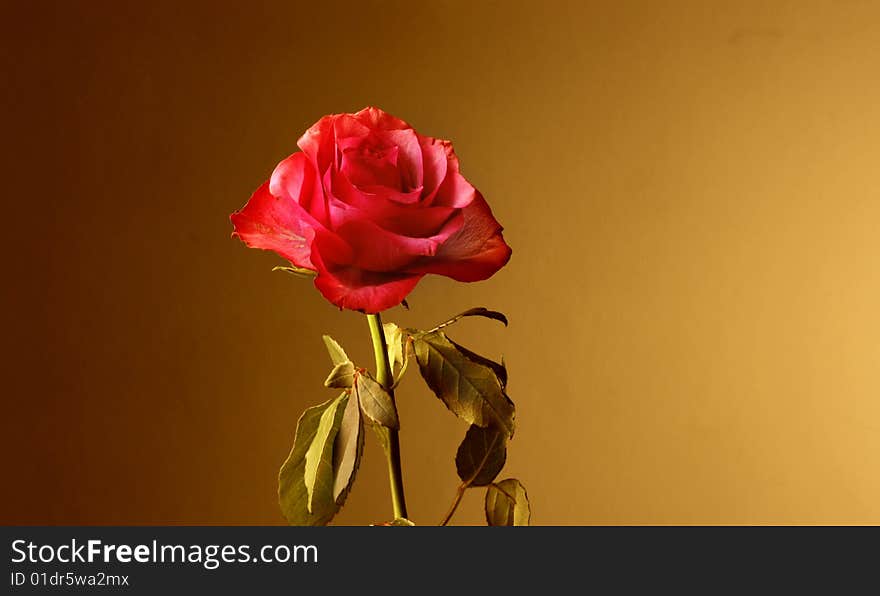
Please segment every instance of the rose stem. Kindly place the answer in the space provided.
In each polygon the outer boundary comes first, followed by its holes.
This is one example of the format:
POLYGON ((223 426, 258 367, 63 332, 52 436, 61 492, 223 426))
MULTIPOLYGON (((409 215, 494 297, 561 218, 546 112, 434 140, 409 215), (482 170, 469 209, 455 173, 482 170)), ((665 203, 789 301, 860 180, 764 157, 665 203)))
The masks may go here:
MULTIPOLYGON (((400 458, 399 436, 397 430, 381 426, 376 429, 383 439, 387 459, 393 508, 395 518, 406 518, 407 515, 400 458)), ((377 376, 376 380, 387 390, 394 404, 393 379, 391 365, 389 361, 386 340, 380 314, 367 314, 376 362, 377 376)))

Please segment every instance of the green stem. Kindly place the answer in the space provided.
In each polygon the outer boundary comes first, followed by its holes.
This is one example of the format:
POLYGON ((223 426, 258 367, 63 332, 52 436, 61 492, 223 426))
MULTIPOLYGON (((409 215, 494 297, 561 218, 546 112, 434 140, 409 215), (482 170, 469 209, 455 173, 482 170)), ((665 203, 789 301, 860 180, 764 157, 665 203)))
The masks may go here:
MULTIPOLYGON (((393 508, 395 518, 407 518, 401 465, 400 460, 400 449, 398 431, 384 427, 378 427, 377 431, 383 439, 387 459, 393 508)), ((386 341, 380 314, 367 314, 374 351, 376 364, 376 379, 389 393, 394 404, 393 378, 391 364, 389 360, 386 341)))

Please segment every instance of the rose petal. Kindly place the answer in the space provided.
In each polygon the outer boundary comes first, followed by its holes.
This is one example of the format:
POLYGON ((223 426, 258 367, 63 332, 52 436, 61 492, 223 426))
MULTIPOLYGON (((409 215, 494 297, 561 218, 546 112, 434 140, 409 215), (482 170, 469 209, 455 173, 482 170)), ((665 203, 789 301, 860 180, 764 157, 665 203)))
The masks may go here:
POLYGON ((468 207, 474 199, 476 195, 476 190, 458 171, 449 170, 443 182, 440 186, 431 204, 438 206, 444 206, 460 208, 468 207))
POLYGON ((360 188, 369 187, 385 187, 395 190, 401 190, 401 173, 397 164, 398 160, 399 148, 395 146, 382 147, 377 144, 371 143, 369 139, 364 139, 364 141, 356 145, 350 145, 346 146, 340 143, 341 154, 342 158, 340 170, 354 185, 360 188))
POLYGON ((379 134, 383 143, 395 146, 398 150, 397 166, 400 172, 401 184, 401 189, 405 191, 423 187, 423 167, 422 150, 415 132, 411 129, 403 130, 386 131, 379 134))
MULTIPOLYGON (((383 188, 381 194, 370 194, 353 186, 344 174, 331 169, 325 174, 323 183, 329 211, 327 228, 335 230, 349 221, 356 219, 368 219, 379 222, 387 217, 391 217, 406 209, 405 205, 400 205, 399 196, 395 196, 395 201, 389 198, 393 191, 383 188)), ((431 235, 436 231, 437 226, 425 233, 408 235, 431 235)), ((435 216, 431 221, 437 221, 435 216)))
POLYGON ((337 233, 352 248, 354 257, 351 264, 361 269, 380 272, 400 271, 421 257, 433 256, 439 247, 463 226, 463 218, 460 214, 447 221, 435 235, 424 238, 416 238, 395 234, 382 228, 370 220, 354 219, 337 228, 337 233))
POLYGON ((393 233, 418 238, 433 236, 450 218, 458 210, 451 207, 435 207, 407 206, 399 197, 389 198, 385 196, 369 194, 355 188, 342 174, 328 172, 325 176, 325 186, 332 189, 328 194, 329 216, 328 228, 335 229, 352 220, 361 219, 369 219, 381 227, 393 233))
POLYGON ((326 202, 315 168, 305 153, 298 152, 281 161, 276 167, 269 180, 269 192, 276 197, 289 197, 295 201, 319 221, 326 222, 327 209, 326 202))
POLYGON ((371 313, 376 313, 400 304, 415 287, 422 276, 421 274, 393 273, 381 273, 363 270, 348 264, 341 264, 335 261, 339 247, 337 239, 333 239, 329 233, 321 232, 315 240, 312 258, 318 272, 314 283, 317 289, 332 303, 341 309, 348 309, 371 313))
MULTIPOLYGON (((363 216, 376 220, 382 217, 383 213, 390 211, 396 213, 403 209, 403 205, 416 202, 420 193, 418 189, 409 193, 396 192, 383 187, 369 187, 365 189, 355 187, 345 175, 335 170, 329 170, 324 177, 324 186, 326 193, 345 205, 335 204, 339 208, 346 212, 353 213, 347 206, 356 207, 363 216)), ((337 212, 334 208, 334 201, 331 199, 331 215, 334 229, 344 221, 336 217, 337 212)))
POLYGON ((371 128, 359 120, 355 115, 347 114, 338 114, 333 123, 333 129, 337 145, 339 145, 339 140, 350 138, 361 138, 370 134, 371 128))
POLYGON ((412 128, 409 124, 402 120, 385 112, 378 108, 370 106, 356 113, 354 117, 371 128, 383 130, 408 129, 412 128))
POLYGON ((334 160, 336 151, 334 129, 334 123, 338 115, 326 115, 313 125, 298 139, 297 144, 318 169, 320 176, 334 160))
POLYGON ((355 310, 370 314, 383 311, 401 303, 420 281, 421 275, 386 274, 366 272, 353 268, 344 268, 331 271, 327 270, 320 273, 315 280, 315 285, 325 298, 341 309, 355 310))
POLYGON ((237 236, 249 247, 273 251, 285 258, 298 267, 314 269, 310 258, 311 244, 315 234, 315 229, 320 226, 297 202, 288 197, 275 197, 269 191, 269 183, 265 182, 257 189, 244 207, 230 216, 234 229, 233 236, 237 236))
POLYGON ((419 139, 422 152, 423 174, 422 185, 423 183, 423 195, 425 202, 429 203, 433 201, 433 198, 447 174, 448 162, 446 151, 443 144, 448 142, 428 137, 420 137, 419 139))
POLYGON ((511 254, 511 250, 504 240, 501 226, 492 214, 491 209, 478 191, 473 202, 462 211, 464 218, 463 226, 452 236, 438 248, 434 256, 421 259, 406 269, 410 272, 424 274, 431 273, 447 276, 460 281, 470 282, 487 279, 507 263, 511 254))
POLYGON ((367 214, 379 206, 372 203, 370 197, 354 187, 348 179, 333 167, 324 174, 323 186, 328 202, 329 214, 327 228, 334 230, 352 219, 360 219, 368 216, 367 214))
POLYGON ((421 186, 414 190, 407 192, 402 192, 386 186, 378 186, 363 186, 358 188, 367 200, 372 201, 391 201, 395 203, 406 205, 418 202, 422 193, 421 186))
POLYGON ((383 228, 397 234, 413 237, 426 237, 434 235, 458 210, 450 207, 424 207, 404 208, 398 207, 375 214, 373 220, 383 228))
POLYGON ((449 165, 449 169, 457 172, 460 171, 460 165, 459 160, 455 152, 451 141, 445 140, 441 140, 440 143, 446 153, 447 161, 449 165))

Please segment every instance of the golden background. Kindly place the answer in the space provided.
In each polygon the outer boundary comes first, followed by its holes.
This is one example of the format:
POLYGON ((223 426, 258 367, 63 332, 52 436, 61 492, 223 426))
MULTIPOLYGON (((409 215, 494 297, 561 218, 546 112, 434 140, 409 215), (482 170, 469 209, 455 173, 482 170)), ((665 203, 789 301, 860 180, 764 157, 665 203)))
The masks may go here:
MULTIPOLYGON (((535 524, 690 523, 880 523, 880 175, 880 4, 856 1, 621 2, 5 3, 2 27, 4 216, 3 461, 2 522, 44 524, 281 524, 275 495, 277 469, 288 452, 300 411, 333 395, 320 385, 329 367, 320 334, 331 333, 361 362, 372 363, 366 319, 354 312, 339 313, 305 281, 269 271, 280 260, 230 239, 229 213, 241 206, 308 126, 324 114, 376 105, 409 121, 422 133, 454 140, 465 174, 487 197, 514 251, 511 263, 491 280, 473 285, 427 277, 410 297, 411 311, 391 310, 385 319, 424 327, 474 305, 506 311, 512 326, 471 319, 450 330, 457 341, 508 362, 519 427, 503 475, 519 477, 529 489, 535 524)), ((399 390, 404 471, 411 516, 418 524, 437 523, 451 500, 457 483, 452 457, 465 429, 412 373, 399 390)), ((388 519, 390 504, 382 452, 369 434, 364 466, 337 524, 364 524, 388 519)), ((455 522, 481 523, 481 490, 467 496, 455 522)))

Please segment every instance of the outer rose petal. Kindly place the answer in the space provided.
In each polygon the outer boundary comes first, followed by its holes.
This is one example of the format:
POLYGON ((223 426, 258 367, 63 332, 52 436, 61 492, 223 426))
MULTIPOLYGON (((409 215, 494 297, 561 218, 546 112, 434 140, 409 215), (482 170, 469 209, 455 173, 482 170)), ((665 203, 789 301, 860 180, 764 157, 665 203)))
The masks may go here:
POLYGON ((445 140, 441 140, 440 142, 445 151, 449 165, 450 170, 453 170, 457 172, 460 171, 460 165, 458 157, 455 153, 454 148, 451 141, 445 140))
POLYGON ((337 145, 341 139, 352 138, 361 138, 370 135, 371 128, 351 114, 339 114, 334 117, 333 124, 333 129, 337 145))
POLYGON ((332 303, 341 309, 357 310, 367 313, 376 313, 400 304, 415 287, 422 276, 421 274, 393 273, 379 273, 363 270, 347 264, 333 263, 333 255, 338 241, 326 232, 320 232, 316 238, 312 259, 318 271, 318 275, 314 282, 317 289, 332 303))
POLYGON ((315 270, 310 257, 315 228, 320 225, 292 199, 288 197, 278 198, 269 193, 269 182, 261 185, 242 209, 232 214, 230 218, 234 226, 233 236, 238 236, 249 247, 273 251, 292 262, 295 266, 315 270))
POLYGON ((437 191, 432 204, 436 206, 444 206, 460 208, 464 208, 471 204, 475 197, 476 191, 474 187, 457 171, 451 169, 437 191))
POLYGON ((411 129, 412 128, 409 124, 402 120, 385 112, 378 108, 370 106, 359 111, 353 116, 368 126, 375 129, 386 130, 411 129))
POLYGON ((473 202, 463 210, 464 223, 461 229, 440 246, 434 256, 422 259, 408 268, 408 272, 424 274, 431 273, 447 276, 460 281, 469 282, 487 279, 507 263, 511 255, 511 249, 503 239, 502 228, 492 214, 491 209, 478 191, 473 202))
POLYGON ((334 123, 339 115, 329 115, 323 117, 306 131, 298 140, 297 144, 317 168, 320 176, 335 159, 336 148, 335 144, 334 123))
POLYGON ((417 285, 423 275, 397 275, 372 273, 350 268, 320 272, 315 281, 315 286, 326 299, 341 309, 349 309, 371 314, 378 313, 400 304, 417 285))

